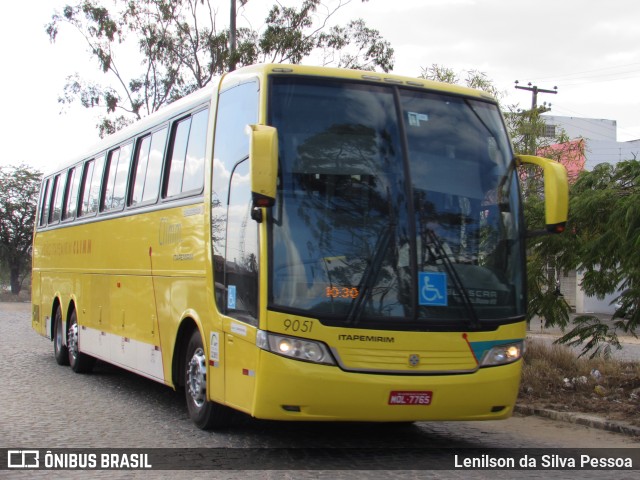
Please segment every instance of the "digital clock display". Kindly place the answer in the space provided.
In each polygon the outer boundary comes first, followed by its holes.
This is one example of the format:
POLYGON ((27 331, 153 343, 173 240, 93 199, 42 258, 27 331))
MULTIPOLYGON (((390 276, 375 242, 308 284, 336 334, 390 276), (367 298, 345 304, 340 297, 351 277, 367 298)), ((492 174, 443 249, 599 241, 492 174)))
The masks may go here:
POLYGON ((326 297, 329 298, 356 299, 359 295, 359 289, 355 287, 326 287, 326 297))

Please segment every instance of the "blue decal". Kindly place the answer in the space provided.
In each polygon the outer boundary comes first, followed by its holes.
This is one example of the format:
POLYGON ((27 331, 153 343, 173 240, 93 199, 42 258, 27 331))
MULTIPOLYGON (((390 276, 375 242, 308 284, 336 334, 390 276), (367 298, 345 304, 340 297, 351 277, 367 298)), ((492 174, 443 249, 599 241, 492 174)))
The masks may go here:
POLYGON ((447 289, 447 277, 445 273, 439 272, 420 272, 418 278, 419 300, 419 305, 438 306, 448 306, 447 289))
POLYGON ((230 309, 236 309, 236 286, 234 285, 229 285, 228 288, 228 303, 227 307, 230 309))

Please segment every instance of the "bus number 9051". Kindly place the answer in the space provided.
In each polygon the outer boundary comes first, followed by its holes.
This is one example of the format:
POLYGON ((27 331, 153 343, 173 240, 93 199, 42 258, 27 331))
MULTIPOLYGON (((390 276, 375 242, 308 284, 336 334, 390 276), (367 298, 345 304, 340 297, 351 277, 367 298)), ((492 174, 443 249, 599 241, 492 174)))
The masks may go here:
POLYGON ((313 325, 313 321, 309 320, 298 320, 284 319, 284 325, 285 331, 300 332, 307 333, 312 331, 313 325))

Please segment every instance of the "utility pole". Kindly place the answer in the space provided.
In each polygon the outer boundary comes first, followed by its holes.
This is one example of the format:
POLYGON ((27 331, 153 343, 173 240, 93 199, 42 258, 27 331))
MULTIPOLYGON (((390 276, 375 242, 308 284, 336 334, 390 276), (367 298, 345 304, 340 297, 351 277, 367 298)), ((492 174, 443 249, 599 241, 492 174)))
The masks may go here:
POLYGON ((229 71, 234 71, 236 67, 236 62, 235 58, 236 54, 236 0, 231 0, 230 11, 230 36, 229 59, 229 71))
MULTIPOLYGON (((518 86, 519 82, 517 79, 515 82, 515 88, 530 91, 532 92, 532 105, 531 110, 537 109, 537 97, 538 93, 544 93, 557 94, 558 86, 553 86, 554 90, 542 89, 535 85, 532 86, 531 82, 529 82, 527 87, 518 86)), ((542 106, 543 110, 538 113, 543 113, 550 110, 546 106, 546 102, 544 108, 542 106)))
POLYGON ((537 85, 532 85, 530 81, 526 87, 519 85, 519 81, 515 80, 515 88, 532 92, 532 98, 531 109, 528 111, 524 111, 523 114, 529 113, 530 117, 530 124, 529 131, 525 136, 525 144, 526 148, 530 154, 535 154, 535 148, 536 136, 534 130, 534 122, 540 114, 550 111, 551 104, 544 103, 542 107, 537 106, 538 93, 558 94, 558 87, 554 85, 553 90, 539 88, 537 85))

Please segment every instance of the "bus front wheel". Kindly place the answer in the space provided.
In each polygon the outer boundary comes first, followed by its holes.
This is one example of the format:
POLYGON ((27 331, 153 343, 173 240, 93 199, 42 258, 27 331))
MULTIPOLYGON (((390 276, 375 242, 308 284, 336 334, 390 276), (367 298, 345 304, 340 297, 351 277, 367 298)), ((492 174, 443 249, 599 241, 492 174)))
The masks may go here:
POLYGON ((204 430, 225 428, 229 425, 231 412, 229 408, 223 405, 207 400, 207 364, 201 337, 198 330, 193 331, 186 350, 185 365, 185 393, 187 406, 190 417, 197 426, 204 430))

